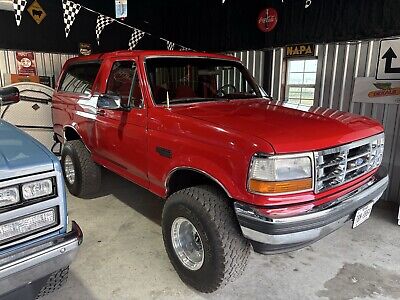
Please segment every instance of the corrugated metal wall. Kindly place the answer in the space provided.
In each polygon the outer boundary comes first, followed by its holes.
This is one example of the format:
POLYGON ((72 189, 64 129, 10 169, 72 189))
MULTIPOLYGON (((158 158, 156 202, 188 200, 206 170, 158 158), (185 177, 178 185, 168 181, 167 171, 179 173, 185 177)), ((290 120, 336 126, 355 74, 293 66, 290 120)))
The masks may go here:
POLYGON ((241 51, 243 52, 238 52, 230 53, 228 54, 240 59, 242 62, 247 68, 255 79, 258 84, 262 85, 264 80, 264 70, 265 56, 265 52, 261 51, 241 51))
MULTIPOLYGON (((51 104, 37 103, 35 104, 40 108, 33 108, 31 101, 21 101, 21 102, 11 107, 6 111, 3 110, 3 117, 5 120, 17 125, 22 126, 24 131, 29 134, 50 149, 54 145, 52 127, 51 104)), ((60 74, 62 67, 66 60, 73 57, 75 55, 43 53, 35 53, 35 58, 37 70, 37 75, 42 76, 48 76, 57 80, 60 74)), ((7 50, 0 50, 0 86, 4 86, 7 82, 5 74, 17 74, 17 64, 15 51, 7 50)), ((23 94, 30 93, 25 91, 23 94)))
MULTIPOLYGON (((62 68, 63 64, 70 58, 74 57, 74 55, 62 54, 46 53, 42 53, 36 52, 35 57, 37 69, 37 75, 42 76, 55 76, 56 81, 57 80, 62 68)), ((4 74, 17 74, 17 64, 15 51, 11 50, 0 50, 0 69, 1 75, 0 82, 0 86, 4 86, 4 74)))
MULTIPOLYGON (((400 202, 400 138, 399 134, 400 124, 400 105, 390 104, 379 104, 351 103, 354 83, 356 77, 374 77, 376 71, 380 41, 376 40, 358 42, 317 45, 316 50, 318 58, 318 66, 315 99, 315 105, 347 111, 375 118, 385 126, 386 136, 385 154, 383 164, 388 168, 391 179, 389 188, 384 198, 393 201, 400 202)), ((270 88, 267 92, 275 99, 284 100, 284 85, 285 79, 283 76, 285 69, 284 48, 278 48, 270 51, 272 57, 271 78, 270 88)))

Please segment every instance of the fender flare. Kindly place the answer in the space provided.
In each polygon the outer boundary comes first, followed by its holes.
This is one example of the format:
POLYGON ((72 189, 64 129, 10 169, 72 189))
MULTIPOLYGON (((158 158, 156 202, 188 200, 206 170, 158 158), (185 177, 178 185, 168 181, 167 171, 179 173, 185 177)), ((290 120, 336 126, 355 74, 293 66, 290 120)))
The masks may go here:
POLYGON ((166 177, 165 182, 165 186, 166 194, 168 194, 169 188, 169 183, 174 173, 178 172, 176 171, 184 170, 196 172, 205 176, 209 178, 209 179, 213 181, 225 191, 229 198, 232 198, 231 194, 223 183, 219 180, 215 178, 216 177, 210 174, 210 173, 198 168, 185 166, 177 166, 179 167, 174 167, 168 174, 166 177))
POLYGON ((64 125, 63 130, 63 137, 64 141, 67 141, 66 134, 65 135, 66 131, 67 128, 71 128, 80 138, 83 141, 82 135, 80 134, 76 123, 71 124, 73 125, 64 125))

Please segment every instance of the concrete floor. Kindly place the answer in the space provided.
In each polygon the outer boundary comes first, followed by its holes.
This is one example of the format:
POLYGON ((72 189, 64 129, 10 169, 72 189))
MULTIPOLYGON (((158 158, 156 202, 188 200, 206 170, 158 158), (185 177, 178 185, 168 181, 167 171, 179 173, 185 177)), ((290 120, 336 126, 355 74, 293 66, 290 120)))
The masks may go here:
POLYGON ((272 256, 264 256, 253 253, 244 276, 226 288, 210 295, 203 295, 186 286, 182 283, 169 262, 163 246, 160 223, 163 201, 144 190, 115 175, 107 173, 103 181, 103 190, 98 197, 88 200, 78 199, 69 195, 69 207, 70 219, 78 221, 86 236, 78 257, 71 267, 70 277, 66 286, 46 299, 208 299, 400 299, 400 227, 396 225, 396 206, 375 207, 371 220, 352 231, 350 224, 310 247, 292 253, 272 256))

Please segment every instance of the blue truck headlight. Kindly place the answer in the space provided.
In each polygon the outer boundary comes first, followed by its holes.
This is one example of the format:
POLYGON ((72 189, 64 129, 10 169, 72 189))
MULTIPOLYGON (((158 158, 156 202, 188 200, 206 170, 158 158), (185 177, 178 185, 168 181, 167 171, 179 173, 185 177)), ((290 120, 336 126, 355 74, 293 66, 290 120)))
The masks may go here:
POLYGON ((25 200, 30 200, 47 196, 53 194, 53 183, 51 179, 45 179, 43 180, 26 183, 22 185, 22 195, 25 200))
POLYGON ((15 204, 19 202, 20 200, 19 190, 18 187, 7 187, 9 188, 0 189, 0 207, 3 207, 15 204))
POLYGON ((49 228, 57 224, 57 217, 56 210, 53 208, 48 210, 28 216, 23 217, 6 223, 0 224, 0 244, 4 242, 9 240, 13 240, 20 237, 49 228))

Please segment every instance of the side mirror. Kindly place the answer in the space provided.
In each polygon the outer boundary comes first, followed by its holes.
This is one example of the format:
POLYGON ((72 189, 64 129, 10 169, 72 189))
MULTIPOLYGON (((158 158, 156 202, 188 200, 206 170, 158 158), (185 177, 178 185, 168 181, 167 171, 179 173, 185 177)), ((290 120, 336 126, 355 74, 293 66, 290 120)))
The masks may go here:
POLYGON ((104 109, 117 110, 122 108, 121 102, 121 98, 120 96, 112 95, 104 94, 106 95, 99 95, 97 104, 98 108, 104 109))
POLYGON ((0 91, 0 106, 3 105, 8 105, 18 103, 20 100, 20 96, 18 88, 14 87, 8 87, 6 88, 1 88, 0 91))

